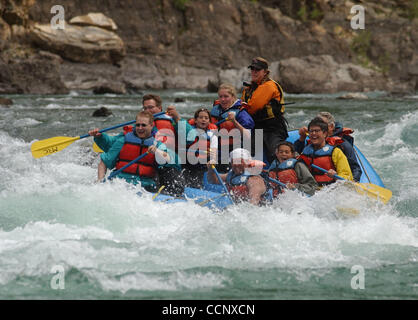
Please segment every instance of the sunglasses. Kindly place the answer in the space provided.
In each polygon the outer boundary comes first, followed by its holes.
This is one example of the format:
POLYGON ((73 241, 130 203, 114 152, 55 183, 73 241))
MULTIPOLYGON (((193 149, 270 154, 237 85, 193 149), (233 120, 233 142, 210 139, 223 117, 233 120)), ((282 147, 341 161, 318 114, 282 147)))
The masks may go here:
POLYGON ((149 125, 149 124, 140 123, 136 123, 135 126, 139 128, 141 127, 145 127, 149 125))
POLYGON ((253 71, 253 70, 258 71, 256 72, 263 70, 261 68, 251 67, 250 66, 250 70, 253 71))
POLYGON ((323 131, 319 129, 312 129, 314 130, 309 130, 308 133, 311 134, 315 134, 323 131))

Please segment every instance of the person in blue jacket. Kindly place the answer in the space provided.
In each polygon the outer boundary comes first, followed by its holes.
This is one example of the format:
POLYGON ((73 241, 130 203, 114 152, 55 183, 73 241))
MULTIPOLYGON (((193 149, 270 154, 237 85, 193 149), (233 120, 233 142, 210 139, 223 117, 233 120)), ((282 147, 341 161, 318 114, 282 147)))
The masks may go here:
POLYGON ((211 113, 211 122, 217 124, 219 132, 218 137, 218 161, 217 170, 222 173, 230 171, 229 156, 230 152, 236 148, 241 147, 249 149, 251 148, 251 132, 255 126, 254 120, 243 106, 241 100, 242 99, 237 99, 237 94, 235 88, 229 84, 220 84, 218 91, 218 98, 214 103, 211 113))
MULTIPOLYGON (((361 168, 356 158, 354 149, 353 144, 354 138, 350 135, 353 133, 353 129, 345 128, 340 123, 336 122, 334 118, 331 113, 327 112, 321 112, 316 116, 324 119, 322 120, 328 124, 328 137, 339 137, 344 140, 340 147, 347 158, 349 165, 353 175, 354 181, 360 181, 361 176, 362 172, 361 168)), ((308 130, 307 127, 301 127, 299 131, 300 138, 294 142, 295 150, 301 154, 306 144, 305 142, 308 130)))

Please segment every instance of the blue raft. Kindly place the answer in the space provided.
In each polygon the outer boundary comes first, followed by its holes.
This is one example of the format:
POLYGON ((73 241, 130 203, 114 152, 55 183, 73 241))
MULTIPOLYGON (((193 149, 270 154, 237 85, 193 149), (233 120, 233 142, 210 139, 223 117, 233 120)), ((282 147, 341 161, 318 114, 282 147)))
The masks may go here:
POLYGON ((160 194, 153 200, 165 203, 171 203, 182 202, 193 201, 197 204, 203 207, 207 207, 213 210, 222 210, 229 206, 233 204, 229 197, 221 190, 218 192, 212 192, 212 191, 186 187, 184 191, 183 197, 177 197, 161 194, 160 194))
MULTIPOLYGON (((153 201, 160 201, 164 203, 170 203, 192 201, 204 207, 208 207, 212 209, 222 210, 233 204, 229 198, 225 193, 221 185, 217 184, 212 184, 208 182, 206 172, 203 181, 203 190, 201 189, 190 188, 186 187, 183 197, 176 197, 160 194, 153 201)), ((385 188, 384 184, 379 176, 365 157, 358 148, 354 146, 356 157, 360 165, 362 172, 360 183, 371 183, 385 188)), ((288 132, 289 136, 287 141, 294 143, 299 137, 298 130, 293 130, 288 132)))

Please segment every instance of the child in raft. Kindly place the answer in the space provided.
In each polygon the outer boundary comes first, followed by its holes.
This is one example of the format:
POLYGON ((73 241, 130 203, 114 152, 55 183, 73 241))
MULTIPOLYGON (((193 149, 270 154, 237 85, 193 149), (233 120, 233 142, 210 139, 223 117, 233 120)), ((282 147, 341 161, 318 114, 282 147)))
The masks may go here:
POLYGON ((195 112, 194 118, 189 120, 189 123, 193 128, 187 136, 186 143, 186 158, 182 166, 182 172, 185 179, 186 186, 196 188, 203 188, 203 176, 207 169, 206 164, 211 160, 215 160, 217 156, 218 138, 215 133, 217 126, 211 123, 211 118, 210 111, 204 107, 195 112))
MULTIPOLYGON (((269 177, 277 180, 285 184, 290 189, 297 189, 300 191, 309 195, 313 195, 318 186, 318 185, 308 168, 303 162, 296 160, 295 155, 295 149, 293 144, 286 141, 282 141, 276 146, 275 153, 276 159, 272 162, 268 170, 269 177)), ((281 191, 281 187, 273 182, 270 182, 273 188, 273 196, 277 196, 281 191)))

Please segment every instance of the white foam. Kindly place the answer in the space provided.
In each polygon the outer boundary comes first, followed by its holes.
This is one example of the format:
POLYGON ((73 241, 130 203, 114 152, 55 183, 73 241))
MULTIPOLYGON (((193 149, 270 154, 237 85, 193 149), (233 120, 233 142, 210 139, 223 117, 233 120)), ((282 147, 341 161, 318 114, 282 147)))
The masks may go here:
POLYGON ((21 119, 14 121, 13 126, 16 127, 22 127, 35 126, 42 123, 43 122, 30 118, 25 118, 21 119))
POLYGON ((89 273, 91 277, 97 278, 104 290, 109 291, 113 290, 125 293, 130 290, 136 290, 153 291, 157 290, 168 291, 173 291, 185 289, 192 290, 208 288, 215 289, 224 287, 224 283, 228 281, 224 276, 211 273, 201 273, 191 274, 184 272, 177 271, 167 276, 161 275, 156 275, 136 272, 132 274, 123 275, 117 278, 103 274, 97 275, 97 273, 89 273))
POLYGON ((299 112, 287 112, 287 117, 301 116, 305 116, 306 115, 304 111, 302 110, 297 111, 299 112))
POLYGON ((401 136, 404 130, 407 130, 411 126, 418 124, 418 112, 413 113, 409 112, 401 117, 400 122, 393 122, 387 125, 386 125, 384 134, 375 142, 376 146, 391 146, 404 145, 404 143, 401 136))

